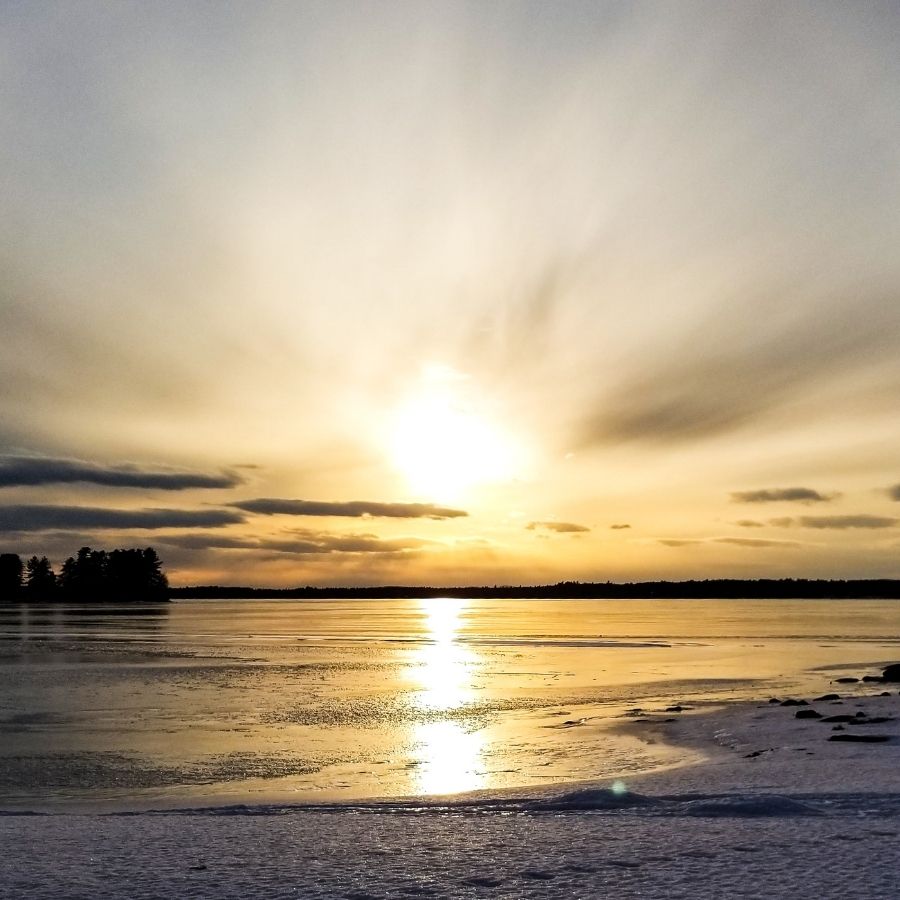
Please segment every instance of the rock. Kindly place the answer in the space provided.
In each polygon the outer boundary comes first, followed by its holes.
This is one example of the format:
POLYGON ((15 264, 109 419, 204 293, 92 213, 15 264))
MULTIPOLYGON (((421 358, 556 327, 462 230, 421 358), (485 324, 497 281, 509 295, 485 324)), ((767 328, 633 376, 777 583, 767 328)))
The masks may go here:
POLYGON ((768 700, 768 703, 773 704, 779 704, 782 702, 779 698, 773 697, 768 700))
POLYGON ((867 675, 862 677, 862 681, 868 683, 876 682, 879 683, 883 680, 881 676, 873 676, 867 675))
POLYGON ((836 683, 850 684, 859 682, 859 678, 853 677, 842 677, 835 679, 836 683))
POLYGON ((795 714, 795 718, 800 719, 818 719, 822 718, 822 715, 813 709, 800 709, 795 714))
POLYGON ((886 697, 892 696, 890 692, 888 691, 882 691, 879 696, 886 697))
POLYGON ((893 721, 893 717, 887 716, 876 716, 874 717, 868 718, 863 721, 859 722, 859 724, 864 724, 868 725, 875 724, 879 724, 891 721, 893 721))
POLYGON ((882 680, 888 682, 900 682, 900 663, 887 666, 883 671, 882 676, 882 680))
POLYGON ((842 724, 838 724, 833 726, 832 730, 835 731, 843 731, 845 730, 843 725, 842 724))
POLYGON ((846 733, 842 734, 834 734, 828 737, 829 741, 872 743, 882 743, 890 740, 890 736, 885 735, 859 734, 846 733))
POLYGON ((807 706, 808 704, 806 700, 800 699, 796 699, 790 698, 780 702, 780 705, 785 707, 792 706, 807 706))
POLYGON ((680 705, 675 705, 666 708, 664 712, 682 712, 684 708, 680 705))
POLYGON ((828 693, 814 699, 817 702, 826 702, 840 700, 840 695, 833 693, 828 693))

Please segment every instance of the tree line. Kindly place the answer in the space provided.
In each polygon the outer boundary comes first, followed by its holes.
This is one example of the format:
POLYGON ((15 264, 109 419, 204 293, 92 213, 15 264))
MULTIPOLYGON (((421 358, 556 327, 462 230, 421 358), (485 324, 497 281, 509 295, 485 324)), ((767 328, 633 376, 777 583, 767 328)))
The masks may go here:
POLYGON ((65 601, 92 602, 158 602, 167 600, 169 595, 168 581, 162 569, 162 562, 153 548, 116 549, 109 551, 82 547, 76 555, 65 560, 57 574, 46 556, 41 557, 33 556, 24 562, 17 553, 0 553, 0 601, 44 602, 65 601))
POLYGON ((829 580, 784 578, 780 579, 722 579, 620 583, 610 582, 599 583, 568 581, 545 585, 421 586, 385 585, 380 586, 268 588, 210 585, 172 588, 170 597, 186 599, 379 599, 454 598, 505 599, 808 599, 900 599, 900 579, 829 580))

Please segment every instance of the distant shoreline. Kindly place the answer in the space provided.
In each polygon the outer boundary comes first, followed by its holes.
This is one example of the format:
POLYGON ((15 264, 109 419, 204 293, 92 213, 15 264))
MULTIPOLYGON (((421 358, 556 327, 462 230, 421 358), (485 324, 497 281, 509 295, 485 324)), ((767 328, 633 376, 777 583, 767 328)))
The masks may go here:
POLYGON ((900 599, 900 579, 831 580, 779 579, 741 580, 736 579, 610 583, 563 582, 551 585, 524 586, 504 585, 462 587, 398 586, 267 588, 216 585, 169 588, 169 599, 422 599, 437 597, 501 599, 900 599))

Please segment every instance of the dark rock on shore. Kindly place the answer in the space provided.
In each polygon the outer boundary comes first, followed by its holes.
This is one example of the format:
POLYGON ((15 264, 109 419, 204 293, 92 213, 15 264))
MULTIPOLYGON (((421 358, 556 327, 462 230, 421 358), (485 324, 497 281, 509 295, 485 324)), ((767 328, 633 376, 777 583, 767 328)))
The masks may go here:
POLYGON ((827 739, 830 741, 870 743, 881 743, 890 741, 890 736, 886 735, 858 734, 846 733, 841 734, 833 734, 827 739))
POLYGON ((900 682, 900 663, 887 666, 883 671, 882 676, 882 680, 888 682, 900 682))
POLYGON ((840 700, 841 698, 839 694, 833 693, 829 693, 813 699, 817 702, 824 702, 840 700))
POLYGON ((796 719, 821 719, 823 715, 812 709, 800 709, 795 714, 796 719))
POLYGON ((785 707, 792 706, 807 706, 808 702, 802 699, 796 699, 790 698, 784 700, 780 702, 780 705, 785 707))
POLYGON ((847 684, 858 683, 860 679, 856 677, 846 676, 848 677, 841 677, 834 680, 837 683, 847 684))

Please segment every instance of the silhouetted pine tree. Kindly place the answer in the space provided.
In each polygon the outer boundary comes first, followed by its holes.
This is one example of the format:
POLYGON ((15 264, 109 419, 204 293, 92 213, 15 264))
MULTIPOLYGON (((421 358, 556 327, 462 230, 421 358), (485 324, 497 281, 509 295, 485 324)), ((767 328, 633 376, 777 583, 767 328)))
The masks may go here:
POLYGON ((24 597, 30 601, 46 601, 55 599, 57 587, 57 578, 47 557, 32 556, 26 563, 26 583, 24 597))
POLYGON ((22 588, 23 566, 22 561, 18 554, 10 553, 2 553, 0 557, 0 602, 7 602, 19 600, 22 588))

